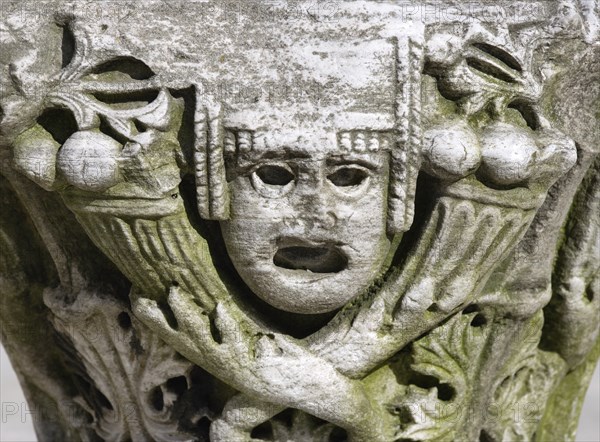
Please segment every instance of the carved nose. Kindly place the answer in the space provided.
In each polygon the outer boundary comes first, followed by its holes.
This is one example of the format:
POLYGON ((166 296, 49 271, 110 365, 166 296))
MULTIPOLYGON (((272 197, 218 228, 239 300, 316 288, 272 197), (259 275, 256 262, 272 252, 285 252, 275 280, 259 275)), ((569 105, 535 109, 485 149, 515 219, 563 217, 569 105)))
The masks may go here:
POLYGON ((320 229, 329 230, 333 228, 337 225, 338 219, 333 211, 321 210, 320 211, 311 213, 301 213, 300 215, 287 217, 283 220, 285 225, 290 228, 300 228, 304 230, 320 229))
POLYGON ((319 227, 325 229, 331 229, 335 227, 337 223, 337 218, 333 212, 326 210, 322 210, 321 213, 315 215, 307 218, 307 223, 313 223, 313 225, 308 227, 319 227))
POLYGON ((287 220, 293 224, 300 225, 307 230, 316 229, 331 229, 336 226, 338 219, 334 212, 332 202, 324 188, 320 179, 316 176, 312 176, 305 180, 301 180, 296 187, 295 191, 295 203, 296 215, 295 219, 287 220))

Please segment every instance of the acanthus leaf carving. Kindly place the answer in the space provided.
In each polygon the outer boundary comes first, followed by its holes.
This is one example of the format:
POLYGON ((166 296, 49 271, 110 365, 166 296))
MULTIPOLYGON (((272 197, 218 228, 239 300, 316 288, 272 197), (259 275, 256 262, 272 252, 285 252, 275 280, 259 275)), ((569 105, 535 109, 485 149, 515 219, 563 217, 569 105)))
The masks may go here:
MULTIPOLYGON (((89 293, 80 295, 73 305, 61 306, 60 291, 47 292, 45 301, 55 315, 53 320, 57 330, 70 345, 83 365, 88 381, 93 384, 85 396, 77 399, 94 418, 94 429, 103 440, 121 440, 129 438, 134 441, 150 440, 165 441, 186 441, 193 438, 195 434, 183 432, 173 414, 182 407, 180 401, 192 388, 191 373, 195 366, 178 354, 134 317, 126 306, 111 301, 109 305, 100 295, 89 293)), ((194 411, 197 420, 204 416, 212 417, 212 412, 208 409, 194 411)))
MULTIPOLYGON (((511 291, 502 272, 536 220, 550 187, 578 161, 575 142, 554 128, 540 107, 544 79, 535 73, 535 60, 509 28, 501 36, 485 33, 476 25, 458 40, 458 51, 449 58, 421 50, 439 29, 432 25, 424 34, 394 35, 385 23, 376 40, 360 43, 351 36, 338 37, 340 50, 316 43, 320 51, 305 53, 302 42, 263 51, 260 62, 251 58, 240 62, 240 78, 258 67, 296 65, 311 82, 329 78, 324 94, 356 94, 347 102, 389 100, 370 115, 339 110, 322 119, 312 96, 300 103, 267 102, 258 94, 250 106, 222 97, 191 79, 186 90, 174 86, 140 59, 124 53, 96 64, 85 32, 73 32, 73 58, 63 55, 63 71, 49 80, 39 112, 55 107, 69 110, 77 126, 62 139, 40 122, 29 121, 29 130, 15 134, 13 167, 48 190, 57 191, 95 244, 133 284, 130 297, 136 330, 152 330, 140 345, 165 349, 149 356, 173 362, 177 351, 192 361, 153 366, 169 378, 196 364, 237 391, 210 425, 211 440, 251 440, 255 428, 271 424, 273 440, 297 437, 327 439, 341 426, 353 440, 441 440, 478 433, 528 439, 534 426, 511 426, 510 418, 491 428, 480 415, 475 423, 467 422, 460 408, 484 403, 494 390, 501 404, 528 402, 533 384, 554 388, 546 379, 563 376, 558 359, 529 345, 523 351, 537 362, 508 361, 506 372, 492 370, 486 348, 496 345, 500 360, 508 357, 504 317, 463 311, 484 296, 484 308, 494 310, 490 284, 511 291), (412 383, 400 384, 396 407, 379 402, 367 377, 387 368, 395 353, 409 351, 416 362, 408 369, 438 383, 428 388, 412 383), (303 322, 294 314, 329 317, 317 330, 294 337, 272 319, 278 310, 292 322, 303 322), (352 79, 331 66, 357 63, 356 53, 363 54, 374 52, 352 79), (509 379, 510 385, 493 390, 494 380, 477 379, 484 371, 509 379), (391 87, 387 73, 373 94, 373 80, 389 58, 385 72, 395 71, 391 87), (427 419, 421 423, 401 409, 412 402, 427 419), (275 415, 296 408, 292 425, 281 426, 275 415), (421 166, 423 186, 430 194, 416 195, 417 175, 421 166), (416 196, 420 205, 417 220, 412 226, 416 196), (452 401, 440 390, 451 385, 452 401), (219 262, 218 247, 230 257, 219 262), (495 322, 488 327, 476 323, 482 319, 495 322), (476 383, 481 397, 471 397, 476 383), (450 403, 455 409, 439 414, 450 403)), ((149 395, 162 393, 163 410, 172 410, 160 376, 136 391, 120 392, 93 362, 96 343, 85 340, 87 329, 73 342, 86 369, 111 403, 123 403, 128 395, 140 399, 135 408, 144 423, 130 421, 117 412, 118 425, 110 422, 111 410, 96 411, 98 435, 111 440, 134 434, 140 437, 180 437, 172 413, 145 413, 149 395)), ((125 358, 136 349, 105 341, 106 354, 125 358)), ((119 380, 146 377, 133 365, 118 373, 119 380)), ((56 327, 61 329, 69 308, 55 306, 56 327)), ((14 83, 24 92, 23 68, 11 70, 14 83)), ((528 303, 535 309, 542 302, 537 298, 528 303)), ((537 45, 539 34, 527 41, 537 45)), ((84 314, 101 311, 97 305, 84 314)))

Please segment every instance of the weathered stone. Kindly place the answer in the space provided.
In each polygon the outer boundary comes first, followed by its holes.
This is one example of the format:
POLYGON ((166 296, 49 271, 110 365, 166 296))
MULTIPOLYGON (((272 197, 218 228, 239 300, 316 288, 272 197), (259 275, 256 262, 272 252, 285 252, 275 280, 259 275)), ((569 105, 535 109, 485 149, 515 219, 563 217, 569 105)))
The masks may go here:
POLYGON ((3 342, 22 381, 27 398, 44 417, 35 421, 39 440, 384 441, 437 441, 572 440, 582 398, 599 353, 600 259, 600 76, 599 5, 587 0, 461 3, 449 0, 424 3, 389 1, 62 1, 2 1, 0 99, 0 293, 3 342))

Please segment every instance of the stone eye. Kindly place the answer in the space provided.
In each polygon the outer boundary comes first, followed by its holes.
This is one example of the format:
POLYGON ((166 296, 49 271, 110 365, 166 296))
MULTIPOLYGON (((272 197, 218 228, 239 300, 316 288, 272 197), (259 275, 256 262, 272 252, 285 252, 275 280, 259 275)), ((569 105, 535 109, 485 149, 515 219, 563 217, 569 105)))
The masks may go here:
POLYGON ((354 167, 341 167, 327 177, 329 181, 338 187, 348 187, 357 186, 361 184, 368 176, 367 172, 362 169, 354 167))
POLYGON ((278 186, 284 186, 288 184, 293 181, 295 177, 291 171, 281 166, 277 165, 264 165, 257 169, 255 173, 260 179, 264 183, 269 185, 278 186))

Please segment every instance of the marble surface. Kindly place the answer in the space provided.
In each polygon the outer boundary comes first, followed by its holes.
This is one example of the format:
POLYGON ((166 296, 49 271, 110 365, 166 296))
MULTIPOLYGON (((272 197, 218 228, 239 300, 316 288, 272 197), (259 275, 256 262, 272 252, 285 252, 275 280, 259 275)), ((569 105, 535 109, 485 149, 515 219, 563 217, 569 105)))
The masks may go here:
MULTIPOLYGON (((0 279, 4 343, 18 352, 18 368, 43 367, 30 375, 41 395, 28 394, 32 405, 7 395, 19 385, 13 378, 2 391, 1 440, 33 440, 32 434, 8 435, 12 420, 22 432, 35 423, 45 440, 103 439, 110 440, 247 440, 265 422, 279 442, 332 439, 339 432, 356 441, 526 439, 554 442, 574 439, 581 401, 562 389, 548 400, 556 383, 583 361, 599 335, 598 226, 592 223, 600 206, 600 170, 597 127, 599 10, 588 0, 482 2, 497 10, 492 18, 476 7, 456 16, 406 16, 403 1, 338 1, 336 11, 315 12, 316 0, 280 2, 222 0, 181 2, 146 0, 112 2, 128 7, 127 14, 98 18, 83 3, 106 7, 106 1, 39 0, 32 11, 17 1, 1 1, 4 75, 0 72, 1 150, 0 204, 3 260, 11 264, 0 279), (73 404, 70 382, 55 373, 66 354, 74 360, 63 369, 94 383, 81 408, 94 411, 93 429, 73 404), (33 405, 49 396, 61 411, 45 416, 33 405), (523 13, 521 5, 538 6, 535 16, 523 13), (65 337, 58 346, 49 330, 65 337), (213 396, 224 403, 210 408, 213 396)), ((591 432, 582 429, 578 440, 599 441, 597 392, 590 413, 591 432)), ((455 6, 456 0, 433 0, 413 6, 455 6)))
MULTIPOLYGON (((1 359, 0 368, 0 375, 1 379, 0 388, 1 417, 0 422, 0 442, 31 442, 36 440, 32 424, 35 414, 27 406, 17 379, 4 349, 0 348, 1 359)), ((600 403, 600 363, 594 375, 586 397, 581 415, 576 442, 596 442, 600 441, 600 403)))

